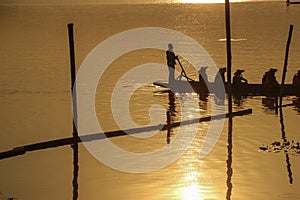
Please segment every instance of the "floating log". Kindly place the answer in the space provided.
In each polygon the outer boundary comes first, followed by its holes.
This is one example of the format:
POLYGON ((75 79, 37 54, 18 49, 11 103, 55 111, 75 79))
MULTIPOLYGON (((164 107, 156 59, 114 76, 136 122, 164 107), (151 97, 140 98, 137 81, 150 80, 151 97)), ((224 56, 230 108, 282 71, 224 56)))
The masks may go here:
MULTIPOLYGON (((110 132, 102 133, 97 133, 79 137, 72 137, 43 142, 23 146, 14 148, 11 150, 0 153, 0 160, 3 159, 13 157, 20 155, 24 155, 27 152, 45 149, 58 147, 68 145, 72 145, 75 143, 87 142, 109 138, 114 137, 127 135, 126 131, 129 131, 134 134, 143 133, 148 131, 161 130, 167 130, 170 125, 173 128, 185 125, 188 125, 192 123, 207 122, 207 121, 223 119, 224 117, 228 118, 228 114, 222 114, 214 116, 210 116, 201 118, 196 118, 196 119, 173 123, 169 125, 167 124, 150 126, 128 130, 123 130, 125 131, 119 130, 110 132)), ((240 111, 233 112, 233 116, 241 116, 245 115, 252 114, 252 109, 248 109, 240 111)))

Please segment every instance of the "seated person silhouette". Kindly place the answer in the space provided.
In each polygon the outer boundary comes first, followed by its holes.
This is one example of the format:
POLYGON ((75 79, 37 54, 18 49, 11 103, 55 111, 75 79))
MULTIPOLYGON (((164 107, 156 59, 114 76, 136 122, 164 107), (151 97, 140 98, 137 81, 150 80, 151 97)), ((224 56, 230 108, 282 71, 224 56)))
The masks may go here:
POLYGON ((199 71, 199 81, 200 87, 203 92, 208 92, 208 88, 207 86, 208 82, 208 78, 206 72, 206 71, 208 67, 201 67, 199 71))
POLYGON ((234 74, 233 79, 233 87, 238 87, 243 86, 248 84, 247 78, 246 80, 242 75, 242 73, 245 71, 243 70, 238 69, 234 74))
POLYGON ((293 79, 293 83, 292 84, 297 87, 300 87, 300 70, 298 70, 298 72, 294 75, 293 79))
POLYGON ((262 85, 268 87, 275 86, 279 85, 279 84, 276 79, 275 74, 277 71, 277 69, 273 68, 272 67, 269 71, 265 72, 265 73, 262 79, 262 85))
POLYGON ((300 70, 298 70, 298 72, 294 75, 293 79, 293 83, 292 83, 295 88, 294 88, 296 92, 296 96, 299 97, 300 97, 300 70))
POLYGON ((215 82, 216 83, 218 79, 218 76, 220 76, 225 86, 225 74, 227 70, 226 71, 226 67, 222 67, 224 68, 220 68, 216 76, 215 77, 214 83, 215 82))

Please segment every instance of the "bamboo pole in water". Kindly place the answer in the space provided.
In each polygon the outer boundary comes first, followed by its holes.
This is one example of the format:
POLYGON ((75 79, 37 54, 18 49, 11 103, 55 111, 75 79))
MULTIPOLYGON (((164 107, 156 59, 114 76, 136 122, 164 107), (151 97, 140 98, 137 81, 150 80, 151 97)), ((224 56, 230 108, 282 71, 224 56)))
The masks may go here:
POLYGON ((290 25, 289 34, 286 46, 285 58, 284 63, 282 75, 282 79, 280 89, 280 106, 282 106, 282 98, 284 91, 284 86, 286 74, 287 70, 288 60, 290 44, 292 36, 293 30, 293 25, 290 25))
POLYGON ((228 95, 228 112, 229 116, 228 125, 228 144, 227 148, 228 150, 227 169, 227 182, 226 180, 227 186, 226 199, 229 200, 231 199, 232 185, 232 181, 231 181, 233 173, 232 164, 232 143, 233 145, 232 136, 232 123, 233 125, 232 119, 233 115, 232 114, 232 95, 231 74, 231 69, 232 65, 231 58, 232 60, 231 47, 231 36, 230 15, 230 5, 229 0, 225 0, 225 8, 226 28, 226 36, 227 56, 227 79, 228 85, 227 83, 228 95))
POLYGON ((70 53, 70 63, 71 81, 72 99, 73 99, 72 103, 73 113, 73 135, 74 137, 78 137, 78 133, 75 125, 76 107, 76 88, 74 88, 75 81, 76 77, 76 73, 75 58, 74 42, 73 29, 73 24, 68 24, 69 45, 70 53))
POLYGON ((72 182, 73 190, 73 200, 77 200, 78 198, 78 173, 79 169, 78 162, 78 142, 76 141, 78 138, 78 134, 75 123, 76 117, 77 116, 76 111, 76 87, 74 87, 76 76, 75 56, 74 43, 73 28, 73 24, 68 24, 69 45, 70 51, 70 61, 71 81, 72 99, 73 99, 72 103, 73 113, 73 133, 72 133, 74 140, 72 144, 73 152, 73 178, 72 182))
POLYGON ((167 144, 171 143, 170 142, 171 132, 172 127, 171 126, 171 116, 170 111, 167 111, 167 144))
POLYGON ((231 35, 230 16, 230 5, 229 0, 225 0, 225 11, 226 17, 225 15, 226 21, 226 38, 227 56, 227 79, 228 85, 227 83, 228 91, 228 112, 230 116, 232 113, 232 92, 231 77, 231 73, 232 63, 231 58, 232 60, 231 45, 231 35))
MULTIPOLYGON (((109 138, 127 135, 126 132, 130 131, 134 134, 143 133, 148 131, 161 130, 167 130, 168 127, 175 128, 181 126, 188 125, 192 123, 196 123, 207 122, 212 120, 216 120, 223 119, 225 115, 221 114, 219 115, 211 116, 178 122, 173 123, 169 125, 165 124, 162 128, 161 125, 156 125, 145 127, 126 130, 118 130, 109 132, 101 133, 96 133, 84 136, 80 138, 72 137, 54 140, 27 145, 19 147, 16 147, 11 150, 0 153, 0 160, 21 155, 23 155, 27 152, 35 151, 44 149, 55 148, 67 145, 71 145, 75 143, 87 142, 109 138)), ((252 108, 244 110, 233 112, 232 116, 240 116, 252 114, 252 108)), ((227 113, 225 117, 228 118, 229 114, 227 113)))
MULTIPOLYGON (((287 143, 287 139, 285 130, 283 112, 282 105, 282 101, 284 90, 284 86, 287 69, 288 63, 289 49, 291 41, 293 30, 293 25, 290 25, 289 34, 286 46, 285 57, 283 69, 282 78, 280 89, 280 99, 279 106, 280 116, 280 120, 282 136, 282 140, 287 143)), ((293 178, 289 156, 286 152, 286 158, 287 168, 289 179, 289 183, 292 184, 293 184, 293 178)))

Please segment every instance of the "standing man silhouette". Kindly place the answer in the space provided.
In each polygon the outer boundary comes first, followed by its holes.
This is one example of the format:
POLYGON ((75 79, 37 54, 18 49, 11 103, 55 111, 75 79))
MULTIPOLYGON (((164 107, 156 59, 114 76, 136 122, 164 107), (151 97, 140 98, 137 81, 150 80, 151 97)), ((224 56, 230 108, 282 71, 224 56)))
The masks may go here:
POLYGON ((173 50, 173 46, 170 42, 168 45, 168 50, 166 52, 167 63, 169 71, 169 84, 170 84, 175 81, 175 64, 176 64, 175 60, 179 58, 175 55, 175 54, 173 50))

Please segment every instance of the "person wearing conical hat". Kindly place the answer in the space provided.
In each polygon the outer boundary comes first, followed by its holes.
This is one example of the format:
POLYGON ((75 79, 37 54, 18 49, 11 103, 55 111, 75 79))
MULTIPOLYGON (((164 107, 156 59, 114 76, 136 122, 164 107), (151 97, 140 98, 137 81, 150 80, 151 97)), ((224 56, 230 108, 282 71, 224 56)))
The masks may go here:
POLYGON ((265 73, 262 79, 262 85, 265 86, 270 86, 279 85, 279 84, 276 79, 275 74, 278 70, 275 68, 270 68, 272 69, 268 69, 270 70, 266 72, 265 73))
POLYGON ((243 70, 238 69, 234 74, 233 79, 233 86, 239 86, 244 85, 248 83, 247 79, 245 79, 242 75, 242 73, 245 71, 243 70))

